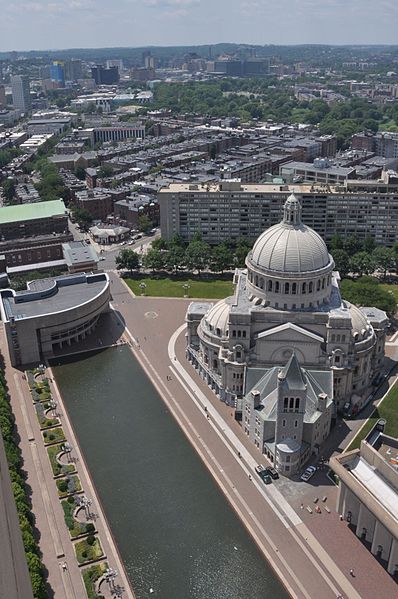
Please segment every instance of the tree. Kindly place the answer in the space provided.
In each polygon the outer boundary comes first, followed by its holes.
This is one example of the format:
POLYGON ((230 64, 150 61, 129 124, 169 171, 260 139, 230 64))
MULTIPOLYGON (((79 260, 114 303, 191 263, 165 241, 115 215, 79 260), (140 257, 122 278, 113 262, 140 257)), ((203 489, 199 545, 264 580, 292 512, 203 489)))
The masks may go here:
POLYGON ((166 266, 167 270, 171 270, 175 275, 185 264, 185 252, 184 248, 177 245, 171 245, 169 250, 166 256, 166 266))
POLYGON ((336 250, 342 250, 344 246, 343 241, 341 237, 338 233, 335 233, 332 237, 331 239, 330 246, 331 251, 334 257, 336 250))
POLYGON ((333 257, 336 265, 336 269, 340 274, 343 279, 349 272, 350 270, 350 258, 348 254, 345 250, 341 249, 336 249, 333 253, 333 257))
POLYGON ((385 279, 388 271, 395 267, 395 254, 394 249, 380 246, 375 249, 372 253, 372 258, 376 269, 383 272, 383 278, 385 279))
POLYGON ((361 242, 360 242, 355 234, 351 234, 344 242, 344 248, 348 253, 351 256, 361 251, 362 247, 361 242))
POLYGON ((78 208, 74 205, 71 205, 71 211, 74 219, 79 225, 80 226, 85 229, 89 227, 92 223, 93 219, 91 215, 86 209, 82 208, 78 208))
POLYGON ((3 189, 3 193, 7 204, 11 204, 15 196, 15 183, 13 179, 11 178, 7 178, 3 183, 2 185, 3 189))
POLYGON ((203 270, 208 266, 210 257, 210 246, 206 243, 200 240, 192 240, 189 244, 187 249, 185 253, 185 257, 187 268, 191 270, 197 270, 199 274, 203 270))
POLYGON ((154 240, 151 245, 153 249, 162 250, 167 250, 169 249, 169 245, 167 241, 165 239, 161 238, 158 238, 154 240))
POLYGON ((112 166, 105 164, 99 168, 97 174, 99 179, 100 178, 106 178, 111 176, 113 172, 112 166))
POLYGON ((118 270, 122 269, 129 270, 132 275, 132 270, 139 270, 141 265, 140 262, 140 256, 134 250, 130 249, 122 249, 116 257, 115 262, 118 270))
POLYGON ((245 264, 246 257, 252 247, 250 243, 244 239, 239 240, 234 253, 234 258, 235 266, 243 268, 245 264))
POLYGON ((86 173, 85 168, 79 165, 75 168, 74 173, 75 175, 78 179, 83 180, 85 179, 86 175, 86 173))
POLYGON ((152 227, 152 222, 147 215, 143 214, 138 217, 138 227, 140 231, 147 233, 152 227))
POLYGON ((226 244, 223 243, 215 247, 212 252, 210 262, 211 270, 222 273, 226 270, 231 268, 233 264, 233 257, 232 253, 226 244))
POLYGON ((350 269, 353 273, 357 273, 361 278, 363 274, 369 274, 373 272, 374 268, 374 262, 371 255, 363 251, 361 251, 354 254, 350 260, 349 265, 350 265, 350 269))
POLYGON ((374 252, 372 251, 376 248, 376 244, 374 239, 371 235, 367 234, 365 237, 363 244, 363 250, 369 253, 374 252))
POLYGON ((394 295, 383 289, 378 280, 372 277, 363 277, 354 282, 348 279, 341 281, 341 288, 342 296, 350 302, 360 306, 373 306, 384 311, 390 316, 394 315, 397 305, 394 295))
POLYGON ((153 272, 162 270, 165 266, 166 260, 164 253, 157 249, 152 248, 148 250, 148 251, 143 258, 143 264, 145 268, 152 269, 153 272))

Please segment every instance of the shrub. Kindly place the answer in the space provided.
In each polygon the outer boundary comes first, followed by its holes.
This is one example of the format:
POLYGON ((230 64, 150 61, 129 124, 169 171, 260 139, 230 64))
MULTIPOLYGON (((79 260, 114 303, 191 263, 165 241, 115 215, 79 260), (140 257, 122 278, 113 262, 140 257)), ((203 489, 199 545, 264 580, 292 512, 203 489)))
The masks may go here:
POLYGON ((74 497, 73 496, 69 496, 67 499, 68 503, 73 504, 75 503, 74 497))
POLYGON ((87 551, 83 551, 82 554, 81 554, 84 559, 87 559, 88 555, 87 551))
POLYGON ((63 480, 57 481, 57 485, 60 492, 64 493, 68 491, 68 481, 65 479, 61 479, 63 480))
POLYGON ((86 540, 88 545, 92 546, 94 544, 95 540, 95 536, 93 535, 89 535, 86 540))
POLYGON ((87 523, 86 526, 86 532, 94 532, 95 530, 95 525, 94 527, 93 523, 87 523))

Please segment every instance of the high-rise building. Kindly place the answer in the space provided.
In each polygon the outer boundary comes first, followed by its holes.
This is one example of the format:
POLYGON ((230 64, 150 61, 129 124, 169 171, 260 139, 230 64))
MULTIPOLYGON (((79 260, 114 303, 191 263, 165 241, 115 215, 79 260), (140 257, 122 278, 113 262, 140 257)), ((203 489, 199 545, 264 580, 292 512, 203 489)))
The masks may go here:
POLYGON ((5 87, 4 85, 0 85, 0 108, 4 108, 5 107, 7 103, 6 98, 5 87))
POLYGON ((13 102, 14 107, 20 110, 25 113, 31 111, 31 104, 30 89, 29 80, 28 76, 22 75, 15 75, 11 77, 12 92, 13 102))
POLYGON ((107 68, 101 65, 97 65, 91 69, 92 77, 97 85, 113 85, 118 83, 119 79, 119 69, 115 66, 107 68))
POLYGON ((65 81, 75 81, 82 78, 82 63, 80 59, 72 59, 68 60, 64 63, 65 73, 65 81))
POLYGON ((65 74, 64 63, 60 61, 54 61, 50 67, 50 74, 51 80, 57 82, 60 86, 61 87, 65 87, 65 74))

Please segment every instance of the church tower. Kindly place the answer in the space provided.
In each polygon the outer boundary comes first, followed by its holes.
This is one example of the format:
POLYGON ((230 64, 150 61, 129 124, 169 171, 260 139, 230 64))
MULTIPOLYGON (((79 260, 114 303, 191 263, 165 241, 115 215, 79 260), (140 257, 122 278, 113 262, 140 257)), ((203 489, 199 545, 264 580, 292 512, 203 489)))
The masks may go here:
POLYGON ((299 364, 296 354, 293 352, 288 362, 283 369, 279 371, 278 377, 276 426, 275 427, 275 463, 278 469, 286 476, 290 476, 296 472, 300 466, 300 454, 302 442, 304 417, 306 408, 307 386, 303 372, 299 364))

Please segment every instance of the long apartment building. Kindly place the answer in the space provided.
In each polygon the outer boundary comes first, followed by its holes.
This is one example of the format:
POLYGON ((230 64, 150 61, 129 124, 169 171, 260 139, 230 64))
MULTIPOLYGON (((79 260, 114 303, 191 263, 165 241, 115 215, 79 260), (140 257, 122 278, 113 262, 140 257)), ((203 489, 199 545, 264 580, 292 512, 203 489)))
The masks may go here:
POLYGON ((332 187, 312 185, 243 184, 238 181, 222 181, 215 183, 198 184, 190 183, 173 183, 159 191, 160 217, 162 237, 169 239, 176 233, 180 234, 184 240, 189 241, 199 231, 204 240, 211 244, 217 244, 225 240, 242 238, 255 239, 267 228, 281 221, 286 198, 293 192, 299 197, 302 204, 303 221, 318 232, 328 243, 336 232, 343 237, 355 234, 361 239, 370 234, 377 244, 392 246, 398 239, 398 185, 381 183, 376 181, 356 181, 350 180, 340 186, 332 187))

